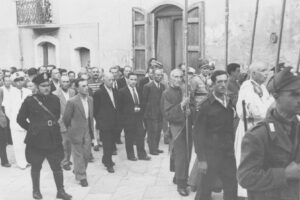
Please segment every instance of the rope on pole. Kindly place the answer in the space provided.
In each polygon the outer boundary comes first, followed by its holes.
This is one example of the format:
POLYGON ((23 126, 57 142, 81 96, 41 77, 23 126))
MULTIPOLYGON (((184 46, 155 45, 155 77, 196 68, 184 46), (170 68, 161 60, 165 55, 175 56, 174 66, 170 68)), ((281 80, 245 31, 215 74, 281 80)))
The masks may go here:
POLYGON ((261 0, 257 0, 256 3, 255 16, 254 18, 253 29, 251 43, 250 53, 249 62, 248 64, 250 65, 252 62, 253 57, 254 45, 255 41, 256 29, 257 20, 259 7, 259 1, 261 0))
POLYGON ((225 9, 225 70, 228 64, 228 41, 229 35, 228 37, 229 23, 229 0, 226 0, 225 9))
POLYGON ((282 10, 281 15, 280 30, 279 37, 278 46, 276 59, 275 68, 275 73, 279 72, 278 71, 278 66, 280 58, 280 52, 281 48, 282 36, 284 23, 285 11, 286 4, 286 0, 283 0, 282 3, 282 10))

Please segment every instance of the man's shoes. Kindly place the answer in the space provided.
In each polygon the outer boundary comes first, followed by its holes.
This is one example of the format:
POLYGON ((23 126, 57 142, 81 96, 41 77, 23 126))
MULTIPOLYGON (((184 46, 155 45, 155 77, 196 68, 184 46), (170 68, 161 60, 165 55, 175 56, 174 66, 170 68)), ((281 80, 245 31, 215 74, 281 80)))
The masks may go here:
POLYGON ((97 151, 97 153, 100 149, 100 145, 96 145, 96 147, 95 145, 93 149, 95 150, 93 151, 97 151))
POLYGON ((137 161, 138 159, 137 158, 133 156, 134 157, 128 157, 128 160, 133 161, 137 161))
POLYGON ((63 190, 59 190, 61 191, 58 191, 56 197, 57 199, 70 200, 72 199, 72 196, 68 194, 63 190))
POLYGON ((88 185, 87 179, 83 179, 81 180, 80 181, 80 185, 83 187, 87 187, 88 185))
POLYGON ((71 170, 71 169, 70 165, 66 164, 67 165, 63 165, 63 169, 67 171, 71 170))
POLYGON ((188 196, 189 194, 188 190, 187 189, 187 188, 178 187, 177 189, 178 193, 182 196, 188 196))
POLYGON ((165 151, 161 150, 158 149, 157 152, 159 153, 163 153, 165 151))
POLYGON ((116 150, 112 152, 112 155, 117 155, 117 150, 116 150))
POLYGON ((150 152, 151 155, 159 155, 159 153, 157 152, 150 152))
POLYGON ((109 167, 107 167, 107 171, 110 173, 114 173, 115 172, 113 167, 111 166, 109 167))
POLYGON ((7 168, 11 167, 11 164, 9 163, 4 163, 6 164, 2 164, 1 163, 2 167, 6 167, 7 168))
POLYGON ((147 156, 140 157, 139 160, 141 160, 150 161, 151 159, 151 157, 146 155, 147 156))
POLYGON ((39 192, 41 191, 33 191, 33 199, 42 199, 43 198, 41 193, 39 192))

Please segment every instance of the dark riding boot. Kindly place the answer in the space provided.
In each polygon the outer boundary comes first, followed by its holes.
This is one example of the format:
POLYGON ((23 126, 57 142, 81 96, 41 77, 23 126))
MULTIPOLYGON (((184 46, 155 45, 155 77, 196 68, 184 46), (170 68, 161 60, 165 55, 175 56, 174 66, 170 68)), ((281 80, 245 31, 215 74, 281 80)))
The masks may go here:
POLYGON ((70 200, 72 199, 72 196, 66 193, 64 189, 63 182, 63 172, 61 171, 57 171, 59 172, 53 172, 55 182, 57 189, 57 195, 56 197, 57 199, 70 200))
POLYGON ((31 172, 31 175, 33 187, 33 198, 36 199, 41 199, 43 198, 41 193, 40 190, 40 172, 31 172))

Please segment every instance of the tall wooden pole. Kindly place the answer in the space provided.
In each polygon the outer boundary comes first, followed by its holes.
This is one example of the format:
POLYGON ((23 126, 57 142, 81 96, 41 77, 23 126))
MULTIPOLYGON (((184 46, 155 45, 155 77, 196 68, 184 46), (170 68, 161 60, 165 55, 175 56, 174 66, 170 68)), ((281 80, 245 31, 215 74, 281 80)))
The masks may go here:
POLYGON ((259 1, 261 0, 257 0, 256 3, 256 7, 254 20, 253 27, 252 36, 251 45, 250 52, 249 63, 248 62, 249 66, 252 62, 253 54, 255 39, 256 29, 257 19, 259 7, 259 1))
MULTIPOLYGON (((188 85, 189 81, 188 80, 188 70, 189 66, 188 61, 188 0, 185 0, 185 5, 183 15, 183 24, 184 42, 184 49, 183 54, 184 62, 186 67, 185 72, 185 96, 187 97, 189 96, 188 85)), ((186 144, 187 156, 188 160, 190 158, 189 151, 189 122, 188 120, 189 116, 187 112, 186 113, 186 144)))
POLYGON ((228 37, 229 32, 228 34, 229 26, 229 0, 226 0, 225 7, 225 71, 228 64, 228 41, 229 35, 228 37))
POLYGON ((283 0, 282 3, 281 21, 280 26, 280 30, 279 37, 278 46, 276 59, 275 68, 275 73, 279 72, 278 71, 278 66, 280 58, 281 43, 282 41, 282 35, 284 23, 285 11, 286 4, 286 0, 283 0))
POLYGON ((299 73, 300 61, 300 49, 299 49, 298 62, 297 60, 296 72, 299 73))

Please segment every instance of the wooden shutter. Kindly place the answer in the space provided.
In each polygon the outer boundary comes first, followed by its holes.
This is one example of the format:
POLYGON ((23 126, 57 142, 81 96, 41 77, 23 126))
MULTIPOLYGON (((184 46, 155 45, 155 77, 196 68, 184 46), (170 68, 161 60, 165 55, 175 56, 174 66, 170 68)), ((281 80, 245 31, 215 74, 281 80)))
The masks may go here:
POLYGON ((132 8, 132 36, 133 56, 133 63, 134 71, 138 73, 145 73, 147 68, 147 53, 148 55, 147 48, 147 16, 144 10, 140 8, 132 8))
POLYGON ((197 69, 200 58, 201 59, 205 57, 205 45, 204 41, 205 37, 205 13, 204 2, 200 2, 191 6, 188 12, 188 58, 189 66, 193 67, 197 69))

